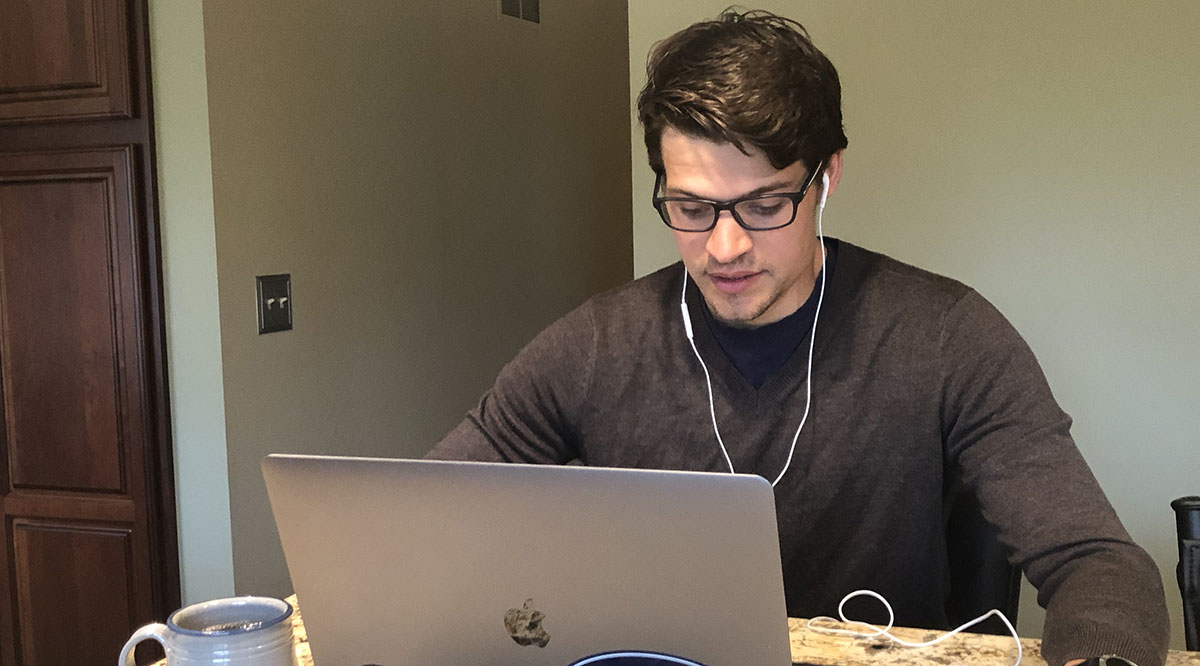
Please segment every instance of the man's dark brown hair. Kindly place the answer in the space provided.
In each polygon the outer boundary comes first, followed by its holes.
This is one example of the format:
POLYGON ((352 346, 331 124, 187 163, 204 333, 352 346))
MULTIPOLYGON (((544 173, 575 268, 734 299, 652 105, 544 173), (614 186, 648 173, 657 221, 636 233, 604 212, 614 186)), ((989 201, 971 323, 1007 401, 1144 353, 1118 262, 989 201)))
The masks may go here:
POLYGON ((730 7, 713 20, 696 23, 654 45, 647 64, 648 81, 639 96, 637 106, 652 169, 662 174, 661 135, 667 126, 688 135, 732 143, 747 154, 750 146, 761 150, 775 168, 782 169, 801 159, 810 169, 848 144, 842 125, 840 83, 834 66, 812 43, 804 27, 796 21, 764 11, 740 11, 730 7))

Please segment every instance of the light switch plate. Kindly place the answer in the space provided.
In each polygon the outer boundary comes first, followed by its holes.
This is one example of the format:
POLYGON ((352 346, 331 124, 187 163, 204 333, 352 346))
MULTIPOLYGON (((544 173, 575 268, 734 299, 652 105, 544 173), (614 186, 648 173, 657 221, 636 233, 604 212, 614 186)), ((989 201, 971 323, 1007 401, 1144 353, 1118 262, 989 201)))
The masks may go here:
POLYGON ((292 330, 292 308, 290 274, 256 276, 258 327, 258 334, 262 334, 288 330, 292 330))

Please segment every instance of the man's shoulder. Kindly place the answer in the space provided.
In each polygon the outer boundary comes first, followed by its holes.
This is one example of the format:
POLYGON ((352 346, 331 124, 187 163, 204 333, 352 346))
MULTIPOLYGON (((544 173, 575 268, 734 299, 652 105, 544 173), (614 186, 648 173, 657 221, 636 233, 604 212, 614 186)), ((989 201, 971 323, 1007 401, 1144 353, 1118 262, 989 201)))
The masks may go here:
POLYGON ((679 292, 683 270, 682 263, 678 262, 649 274, 593 295, 545 329, 539 337, 555 342, 578 340, 582 337, 603 339, 613 344, 640 340, 652 335, 661 335, 669 323, 679 316, 679 292))
POLYGON ((839 254, 837 272, 846 266, 845 282, 841 286, 841 299, 854 325, 893 333, 898 325, 916 335, 937 336, 938 341, 947 336, 962 336, 977 345, 980 340, 1005 341, 1024 345, 1014 327, 993 304, 973 288, 955 279, 911 265, 888 256, 844 243, 839 254), (843 256, 849 260, 843 264, 843 256))
POLYGON ((850 289, 859 297, 890 303, 899 308, 905 308, 919 305, 945 310, 975 291, 971 287, 957 280, 845 241, 839 241, 838 271, 845 270, 850 289))
POLYGON ((683 270, 682 262, 677 262, 646 275, 595 295, 584 304, 593 311, 593 316, 603 320, 616 319, 626 322, 648 317, 657 319, 665 312, 670 312, 678 309, 673 307, 680 301, 683 270))

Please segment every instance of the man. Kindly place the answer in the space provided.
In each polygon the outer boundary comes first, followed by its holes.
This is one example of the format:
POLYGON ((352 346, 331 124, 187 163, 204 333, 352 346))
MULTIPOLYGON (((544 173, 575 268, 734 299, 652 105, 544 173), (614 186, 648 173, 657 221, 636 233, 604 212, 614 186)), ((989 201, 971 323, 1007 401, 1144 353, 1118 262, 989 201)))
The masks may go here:
POLYGON ((713 21, 695 24, 655 46, 637 108, 657 181, 654 204, 676 240, 683 262, 592 299, 538 335, 502 372, 476 409, 430 453, 441 458, 635 467, 756 473, 774 482, 788 609, 792 616, 830 615, 844 595, 861 587, 878 591, 894 605, 900 625, 945 627, 946 553, 943 513, 946 489, 959 484, 972 492, 1048 608, 1042 653, 1054 665, 1114 654, 1144 666, 1165 661, 1167 620, 1159 573, 1146 553, 1131 542, 1068 434, 1071 420, 1059 409, 1030 350, 1003 317, 977 293, 961 284, 820 234, 822 203, 837 192, 845 146, 837 72, 798 23, 768 13, 727 11, 713 21))

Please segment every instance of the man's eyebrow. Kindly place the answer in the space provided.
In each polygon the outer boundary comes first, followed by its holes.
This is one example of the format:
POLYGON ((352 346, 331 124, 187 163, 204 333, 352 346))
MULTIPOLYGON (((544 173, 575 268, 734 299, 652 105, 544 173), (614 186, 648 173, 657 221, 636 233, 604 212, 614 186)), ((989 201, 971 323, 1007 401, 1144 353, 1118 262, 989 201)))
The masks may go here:
MULTIPOLYGON (((791 186, 794 181, 783 180, 767 184, 754 189, 726 201, 730 201, 772 192, 791 186)), ((710 201, 715 201, 691 191, 679 188, 674 188, 666 186, 663 193, 669 196, 679 196, 710 201)))

